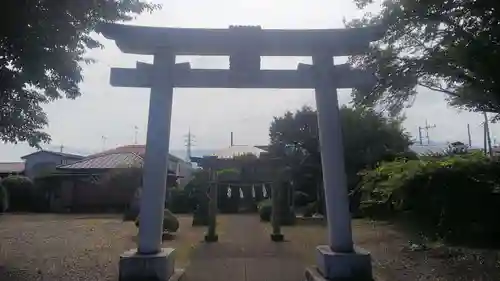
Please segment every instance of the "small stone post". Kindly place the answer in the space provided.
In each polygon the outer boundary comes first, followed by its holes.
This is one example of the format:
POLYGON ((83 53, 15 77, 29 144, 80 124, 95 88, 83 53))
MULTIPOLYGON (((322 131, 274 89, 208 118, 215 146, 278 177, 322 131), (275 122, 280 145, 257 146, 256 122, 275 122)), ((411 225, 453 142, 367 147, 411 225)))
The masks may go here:
POLYGON ((359 249, 354 249, 353 245, 350 212, 344 160, 344 150, 342 140, 342 132, 335 78, 333 73, 334 69, 333 56, 325 54, 313 55, 313 72, 315 83, 315 93, 318 116, 318 121, 325 196, 328 228, 329 245, 317 246, 318 269, 310 268, 306 271, 306 280, 372 280, 371 263, 370 253, 359 249))
POLYGON ((216 228, 217 220, 216 222, 217 208, 218 191, 217 176, 213 174, 211 176, 214 181, 210 186, 209 197, 209 222, 208 231, 206 235, 205 236, 205 242, 217 242, 218 240, 218 236, 216 232, 216 228))
POLYGON ((272 229, 271 240, 275 242, 280 242, 284 241, 284 237, 281 231, 281 210, 280 206, 281 188, 281 181, 275 181, 272 185, 272 191, 271 195, 272 205, 272 212, 271 217, 272 229))

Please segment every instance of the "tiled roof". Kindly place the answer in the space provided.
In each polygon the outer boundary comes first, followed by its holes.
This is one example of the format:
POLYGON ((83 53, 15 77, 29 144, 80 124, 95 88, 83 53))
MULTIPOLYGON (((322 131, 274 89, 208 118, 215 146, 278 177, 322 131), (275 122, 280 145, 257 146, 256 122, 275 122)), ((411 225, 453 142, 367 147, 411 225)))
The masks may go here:
POLYGON ((103 155, 118 153, 133 153, 142 156, 145 154, 145 145, 125 145, 127 146, 122 146, 112 149, 107 150, 94 154, 88 157, 93 157, 103 155))
POLYGON ((44 150, 41 150, 37 151, 27 155, 21 157, 21 159, 24 159, 30 156, 38 153, 42 153, 43 152, 57 155, 70 158, 79 158, 79 159, 84 158, 84 156, 80 155, 65 153, 52 151, 44 150))
MULTIPOLYGON (((142 157, 144 157, 146 149, 146 145, 139 145, 135 144, 137 145, 127 145, 108 150, 95 154, 89 156, 89 157, 93 157, 110 154, 119 153, 133 153, 138 155, 142 157)), ((169 154, 170 157, 179 161, 179 160, 183 160, 171 154, 169 154)))
POLYGON ((24 171, 25 169, 25 163, 23 162, 2 162, 4 163, 0 163, 0 173, 19 173, 24 171))
POLYGON ((142 157, 134 153, 123 152, 121 153, 114 153, 92 156, 71 164, 60 166, 56 169, 70 170, 81 169, 111 169, 118 168, 137 167, 141 167, 143 163, 142 157))

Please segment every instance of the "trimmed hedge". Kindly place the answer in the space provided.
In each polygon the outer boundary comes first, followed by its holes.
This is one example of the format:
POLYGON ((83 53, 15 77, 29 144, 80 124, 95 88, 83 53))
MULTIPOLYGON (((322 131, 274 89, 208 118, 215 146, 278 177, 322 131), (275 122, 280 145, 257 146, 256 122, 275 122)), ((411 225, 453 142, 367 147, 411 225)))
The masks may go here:
POLYGON ((8 176, 1 181, 2 186, 6 189, 6 194, 8 194, 8 203, 9 211, 33 211, 39 200, 36 188, 32 181, 28 177, 22 176, 8 176))
MULTIPOLYGON (((262 201, 258 204, 258 206, 259 216, 261 220, 262 221, 269 222, 271 221, 272 211, 272 203, 271 199, 267 199, 262 201)), ((280 224, 283 225, 291 225, 295 224, 295 218, 296 220, 295 214, 291 208, 287 206, 284 206, 282 212, 282 216, 280 224)))
POLYGON ((360 185, 363 201, 361 205, 361 213, 367 216, 385 218, 403 214, 412 218, 407 221, 417 225, 419 229, 431 235, 448 241, 460 243, 483 242, 490 245, 498 241, 500 234, 500 226, 498 219, 500 212, 500 162, 478 155, 466 155, 462 156, 450 156, 437 159, 430 157, 423 160, 397 161, 382 164, 376 169, 364 172, 360 185))
POLYGON ((177 189, 173 189, 169 191, 170 193, 168 199, 167 205, 170 211, 174 213, 180 214, 191 213, 194 209, 194 201, 192 197, 191 199, 189 192, 182 190, 177 189))
POLYGON ((2 213, 6 212, 9 207, 9 199, 7 191, 7 190, 0 182, 0 213, 2 213))

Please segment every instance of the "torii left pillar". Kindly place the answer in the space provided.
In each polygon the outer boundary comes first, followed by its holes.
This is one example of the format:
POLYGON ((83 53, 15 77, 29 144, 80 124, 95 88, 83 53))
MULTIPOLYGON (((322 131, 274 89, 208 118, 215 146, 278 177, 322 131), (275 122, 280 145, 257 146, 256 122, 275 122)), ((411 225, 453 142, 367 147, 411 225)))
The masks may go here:
POLYGON ((143 168, 143 188, 140 201, 139 228, 139 237, 138 248, 126 252, 120 257, 119 268, 119 281, 154 280, 162 281, 171 280, 179 273, 174 272, 175 266, 174 248, 161 248, 163 228, 163 219, 166 196, 166 190, 169 146, 173 92, 173 71, 175 64, 175 56, 169 49, 161 49, 154 54, 154 63, 150 73, 152 82, 151 89, 147 133, 146 150, 143 168))

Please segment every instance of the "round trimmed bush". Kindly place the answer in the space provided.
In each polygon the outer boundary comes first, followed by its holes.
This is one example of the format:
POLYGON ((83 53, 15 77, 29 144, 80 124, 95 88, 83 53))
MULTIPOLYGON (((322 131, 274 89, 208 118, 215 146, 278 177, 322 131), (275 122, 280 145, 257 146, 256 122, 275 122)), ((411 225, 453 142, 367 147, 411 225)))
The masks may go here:
MULTIPOLYGON (((179 222, 177 218, 167 209, 164 210, 163 227, 163 231, 171 233, 176 232, 179 228, 179 222)), ((135 226, 139 227, 139 216, 138 216, 135 222, 135 226)))

